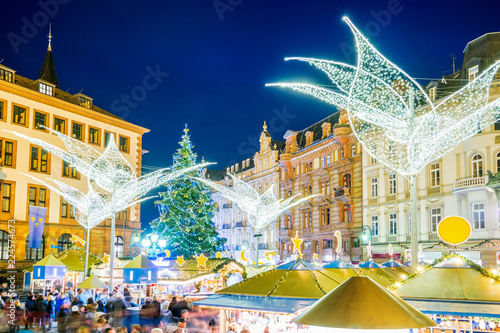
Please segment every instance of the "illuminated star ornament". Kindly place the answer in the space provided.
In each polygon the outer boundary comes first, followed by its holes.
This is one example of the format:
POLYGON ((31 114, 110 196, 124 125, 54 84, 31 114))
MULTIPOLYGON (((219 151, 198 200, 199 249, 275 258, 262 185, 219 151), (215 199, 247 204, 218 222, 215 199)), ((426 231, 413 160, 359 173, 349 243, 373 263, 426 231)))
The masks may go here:
POLYGON ((291 240, 293 244, 293 248, 292 253, 298 252, 300 256, 301 252, 301 245, 303 241, 303 239, 301 239, 300 240, 299 235, 297 230, 296 233, 295 238, 292 238, 291 240))
POLYGON ((183 255, 181 256, 177 256, 177 258, 176 263, 180 266, 178 267, 182 267, 185 263, 185 259, 184 261, 183 255))
POLYGON ((70 239, 73 244, 80 243, 82 247, 84 247, 86 242, 85 240, 84 240, 80 237, 76 235, 72 235, 72 237, 70 239))
POLYGON ((110 261, 110 257, 109 255, 105 253, 102 260, 105 266, 108 266, 110 261))
POLYGON ((195 257, 197 261, 197 267, 202 267, 206 268, 206 262, 208 258, 204 256, 203 252, 200 256, 195 256, 195 257))

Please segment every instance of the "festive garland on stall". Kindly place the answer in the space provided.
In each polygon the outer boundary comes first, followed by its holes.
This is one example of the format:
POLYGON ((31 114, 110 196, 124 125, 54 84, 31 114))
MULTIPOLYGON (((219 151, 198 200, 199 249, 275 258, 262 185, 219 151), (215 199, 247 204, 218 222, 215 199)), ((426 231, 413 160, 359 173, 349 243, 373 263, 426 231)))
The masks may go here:
MULTIPOLYGON (((500 249, 500 245, 499 245, 492 241, 492 239, 486 239, 477 244, 467 248, 462 248, 450 245, 449 244, 442 241, 440 241, 437 243, 427 247, 423 248, 423 250, 429 250, 441 245, 450 249, 462 251, 467 251, 476 249, 486 244, 489 244, 494 247, 498 249, 500 249)), ((402 248, 406 249, 410 249, 410 247, 404 244, 400 243, 397 244, 402 248)))
MULTIPOLYGON (((55 257, 60 260, 61 259, 67 255, 71 250, 76 250, 77 253, 81 262, 84 263, 85 261, 85 257, 82 258, 82 251, 84 255, 86 250, 73 244, 70 244, 67 249, 64 250, 56 254, 55 257)), ((98 265, 102 263, 102 258, 99 257, 89 252, 89 259, 92 258, 96 260, 96 263, 93 265, 98 265)), ((89 267, 90 269, 90 264, 89 267)))
POLYGON ((500 283, 500 277, 497 272, 497 274, 495 274, 485 268, 478 265, 472 261, 458 254, 453 253, 444 256, 440 258, 436 259, 431 263, 424 266, 422 270, 411 274, 405 279, 386 288, 390 290, 396 289, 398 287, 432 268, 441 263, 452 258, 458 258, 465 262, 467 265, 479 272, 485 276, 491 278, 496 281, 500 283))

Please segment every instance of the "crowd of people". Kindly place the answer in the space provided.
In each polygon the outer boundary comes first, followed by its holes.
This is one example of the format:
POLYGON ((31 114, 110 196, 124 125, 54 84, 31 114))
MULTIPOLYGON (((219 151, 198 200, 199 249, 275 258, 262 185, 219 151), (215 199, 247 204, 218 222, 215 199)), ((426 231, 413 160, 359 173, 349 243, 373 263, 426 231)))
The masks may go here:
POLYGON ((151 298, 146 297, 139 308, 133 301, 126 287, 121 293, 116 290, 109 294, 97 292, 95 298, 88 292, 80 289, 76 294, 71 288, 64 293, 60 293, 56 290, 49 292, 36 294, 28 293, 23 305, 17 297, 8 298, 3 291, 0 304, 3 310, 0 322, 0 332, 10 332, 14 333, 24 329, 34 332, 85 333, 136 333, 140 332, 167 333, 214 333, 219 331, 218 311, 201 310, 198 306, 193 306, 189 298, 170 297, 162 301, 155 296, 151 298))

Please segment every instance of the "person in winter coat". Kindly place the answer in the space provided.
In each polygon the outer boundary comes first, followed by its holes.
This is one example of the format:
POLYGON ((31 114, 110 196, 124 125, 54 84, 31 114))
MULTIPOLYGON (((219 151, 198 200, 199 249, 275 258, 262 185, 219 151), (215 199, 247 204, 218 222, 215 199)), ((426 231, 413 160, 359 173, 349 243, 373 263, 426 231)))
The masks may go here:
POLYGON ((76 333, 78 329, 85 325, 86 325, 85 316, 85 315, 79 312, 79 306, 75 305, 71 305, 71 313, 69 317, 67 319, 68 324, 67 327, 67 332, 70 333, 76 333))
POLYGON ((70 304, 68 301, 64 302, 63 302, 57 314, 56 319, 58 323, 57 328, 58 326, 58 332, 61 333, 66 333, 69 322, 68 318, 70 317, 71 313, 69 309, 70 304))
POLYGON ((49 293, 49 295, 47 298, 47 318, 49 329, 50 331, 52 328, 52 323, 55 318, 55 299, 52 293, 49 293))
POLYGON ((27 294, 27 299, 25 305, 25 328, 26 330, 32 327, 33 327, 34 315, 34 296, 30 293, 27 294))
POLYGON ((105 312, 103 302, 101 299, 97 301, 97 305, 96 312, 103 312, 103 313, 105 312))
POLYGON ((42 328, 42 332, 46 332, 46 320, 48 312, 48 303, 43 295, 39 295, 36 299, 33 306, 34 308, 34 313, 35 325, 40 328, 42 328))
POLYGON ((19 327, 21 319, 22 309, 21 304, 18 298, 9 298, 5 304, 3 317, 8 321, 7 325, 9 333, 14 333, 19 331, 19 327), (10 315, 14 314, 14 318, 10 317, 10 315), (12 309, 15 309, 13 313, 12 309), (14 325, 11 324, 14 323, 14 325))
POLYGON ((126 313, 126 308, 127 306, 123 299, 123 297, 120 293, 115 296, 115 299, 112 304, 113 327, 119 327, 123 326, 123 319, 126 313))

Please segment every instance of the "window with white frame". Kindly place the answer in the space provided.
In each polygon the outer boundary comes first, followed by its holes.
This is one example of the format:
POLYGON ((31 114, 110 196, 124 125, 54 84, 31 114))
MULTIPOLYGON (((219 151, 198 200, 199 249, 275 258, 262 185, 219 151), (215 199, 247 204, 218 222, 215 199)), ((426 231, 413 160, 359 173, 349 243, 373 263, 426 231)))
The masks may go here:
POLYGON ((353 158, 356 154, 356 144, 352 144, 351 147, 351 155, 353 158))
POLYGON ((474 229, 485 229, 485 207, 484 203, 475 203, 473 204, 472 205, 472 213, 474 229))
POLYGON ((437 232, 437 228, 439 223, 441 220, 441 208, 431 208, 430 211, 430 219, 431 227, 430 225, 431 231, 432 232, 437 232))
POLYGON ((396 213, 393 213, 389 214, 389 235, 397 235, 397 215, 396 213))
POLYGON ((330 165, 331 161, 331 156, 329 155, 327 156, 326 157, 326 164, 329 165, 330 165))
POLYGON ((374 215, 371 217, 371 221, 372 235, 374 236, 378 236, 379 232, 378 217, 378 215, 374 215))
POLYGON ((52 96, 53 94, 53 87, 51 86, 40 82, 39 87, 39 92, 40 92, 47 95, 52 96))
POLYGON ((472 165, 472 177, 482 177, 483 175, 483 160, 481 155, 479 154, 474 154, 471 161, 472 165))
POLYGON ((434 163, 430 165, 430 181, 431 187, 440 186, 440 164, 438 163, 434 163))
POLYGON ((322 165, 322 167, 325 167, 326 165, 326 158, 324 155, 321 159, 322 165))
POLYGON ((396 174, 390 174, 389 177, 389 195, 391 195, 396 194, 397 190, 396 181, 396 174))
POLYGON ((476 78, 479 74, 479 66, 477 65, 470 68, 469 69, 468 73, 469 78, 469 82, 470 82, 476 78))
POLYGON ((378 196, 378 179, 376 178, 372 178, 371 181, 371 198, 377 198, 378 196))

